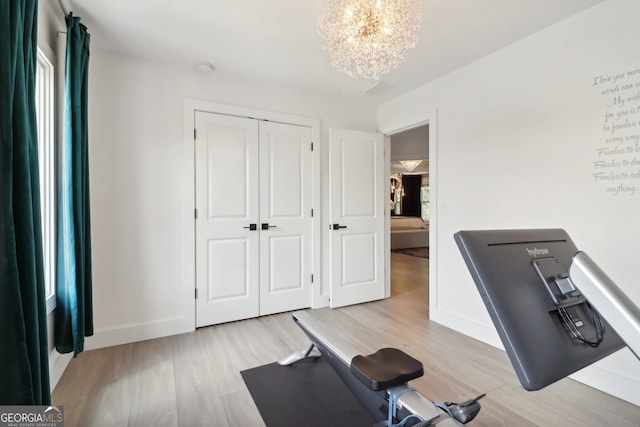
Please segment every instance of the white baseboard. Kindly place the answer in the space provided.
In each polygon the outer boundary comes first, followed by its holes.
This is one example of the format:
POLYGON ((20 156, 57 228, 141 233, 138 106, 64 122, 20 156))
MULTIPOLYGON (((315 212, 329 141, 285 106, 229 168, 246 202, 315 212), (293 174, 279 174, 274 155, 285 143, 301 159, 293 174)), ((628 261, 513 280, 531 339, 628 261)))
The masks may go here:
MULTIPOLYGON (((570 378, 585 384, 633 404, 640 406, 640 395, 637 390, 640 390, 640 382, 621 373, 613 371, 604 367, 600 366, 596 363, 577 372, 571 375, 570 378)), ((608 357, 616 357, 628 352, 628 359, 635 359, 630 350, 625 348, 614 355, 608 357)))
POLYGON ((61 377, 72 358, 73 354, 72 353, 62 354, 58 353, 54 348, 49 355, 49 364, 50 384, 50 388, 52 392, 54 390, 61 377))
POLYGON ((430 307, 430 320, 468 336, 486 343, 502 350, 504 349, 498 334, 493 325, 486 325, 469 318, 463 317, 458 314, 443 310, 436 307, 430 307))
POLYGON ((195 326, 193 318, 189 320, 184 317, 176 317, 153 322, 121 326, 112 328, 95 330, 93 336, 86 338, 85 345, 85 350, 90 350, 135 342, 175 335, 195 331, 195 326))
MULTIPOLYGON (((601 391, 636 405, 640 406, 640 384, 637 380, 594 364, 571 375, 570 378, 601 391)), ((480 323, 453 313, 436 308, 430 311, 430 320, 505 351, 501 342, 498 335, 493 326, 487 326, 480 323)))

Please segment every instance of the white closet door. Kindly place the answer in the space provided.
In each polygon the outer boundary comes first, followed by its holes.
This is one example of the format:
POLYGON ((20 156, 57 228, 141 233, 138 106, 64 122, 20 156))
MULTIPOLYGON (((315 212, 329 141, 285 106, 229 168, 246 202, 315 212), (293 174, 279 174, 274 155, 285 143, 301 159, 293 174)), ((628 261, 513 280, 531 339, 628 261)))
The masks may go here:
POLYGON ((311 129, 307 127, 270 122, 260 122, 260 129, 260 281, 260 314, 264 315, 307 307, 311 305, 312 224, 311 209, 312 190, 311 173, 311 129))
POLYGON ((196 326, 203 326, 258 316, 259 312, 259 169, 258 148, 259 134, 258 121, 235 117, 202 112, 196 112, 196 128, 197 132, 195 153, 196 175, 196 285, 198 296, 196 302, 196 326))
POLYGON ((330 195, 330 306, 335 307, 360 303, 384 298, 384 223, 385 193, 384 154, 384 137, 380 134, 339 129, 330 129, 329 141, 330 195))

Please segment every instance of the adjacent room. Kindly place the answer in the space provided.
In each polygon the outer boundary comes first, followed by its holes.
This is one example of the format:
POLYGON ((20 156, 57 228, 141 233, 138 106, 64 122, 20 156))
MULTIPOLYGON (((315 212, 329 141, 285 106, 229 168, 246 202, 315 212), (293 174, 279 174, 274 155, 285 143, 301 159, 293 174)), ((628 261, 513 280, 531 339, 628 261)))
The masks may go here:
MULTIPOLYGON (((525 390, 519 365, 482 286, 485 271, 475 271, 458 233, 463 230, 563 230, 608 276, 633 312, 640 303, 638 246, 640 198, 640 3, 635 0, 310 0, 237 0, 232 2, 149 0, 6 0, 2 6, 2 61, 1 231, 0 339, 9 344, 0 359, 0 408, 23 404, 63 411, 65 426, 189 426, 374 425, 433 425, 424 414, 436 414, 440 426, 460 426, 475 407, 469 426, 637 426, 640 422, 640 361, 626 330, 567 282, 567 268, 547 278, 537 258, 549 248, 526 246, 529 273, 551 287, 549 315, 562 341, 585 349, 600 345, 601 355, 536 391, 525 390), (385 347, 400 354, 384 362, 385 369, 408 355, 411 368, 379 389, 371 371, 357 369, 355 355, 371 357, 385 347), (564 315, 568 300, 589 307, 587 320, 564 315), (595 325, 596 343, 579 334, 584 323, 595 325), (379 35, 393 36, 380 54, 378 42, 360 43, 379 35), (401 31, 388 22, 396 15, 410 25, 401 31), (378 19, 384 7, 394 12, 378 19)), ((501 279, 515 270, 505 261, 496 269, 501 279)), ((500 242, 516 251, 526 242, 500 242)))

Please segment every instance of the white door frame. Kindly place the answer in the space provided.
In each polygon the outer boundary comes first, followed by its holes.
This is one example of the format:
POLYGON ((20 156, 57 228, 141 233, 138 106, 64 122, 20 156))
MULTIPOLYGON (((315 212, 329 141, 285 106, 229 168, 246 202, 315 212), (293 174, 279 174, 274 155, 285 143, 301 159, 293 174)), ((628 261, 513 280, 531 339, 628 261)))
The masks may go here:
MULTIPOLYGON (((388 137, 392 135, 424 125, 429 125, 429 187, 430 209, 429 232, 429 245, 431 249, 429 255, 429 317, 431 318, 433 313, 437 313, 438 297, 438 265, 437 261, 438 253, 438 211, 447 208, 438 206, 437 137, 437 108, 423 110, 408 122, 398 124, 379 130, 388 137)), ((389 237, 390 224, 390 218, 388 214, 385 218, 385 234, 389 237)), ((388 154, 385 158, 385 166, 388 177, 390 170, 390 158, 388 154)), ((386 273, 388 282, 388 289, 390 292, 390 273, 388 268, 386 273)), ((390 259, 390 248, 386 247, 385 252, 390 259)), ((390 145, 386 144, 387 153, 389 153, 390 145)), ((385 244, 389 245, 390 236, 385 244)), ((386 265, 390 266, 390 261, 386 261, 386 265)))
POLYGON ((314 277, 311 306, 316 307, 322 305, 323 299, 321 293, 322 289, 321 238, 321 218, 323 209, 321 205, 320 190, 321 171, 320 166, 321 151, 320 134, 320 120, 312 118, 224 104, 189 98, 185 98, 183 109, 183 133, 182 186, 183 192, 182 205, 183 215, 182 228, 183 232, 182 253, 182 289, 181 293, 184 297, 182 301, 182 312, 186 313, 186 317, 191 320, 192 330, 195 330, 196 319, 195 306, 195 291, 196 287, 195 272, 195 155, 195 140, 194 136, 195 122, 195 112, 199 111, 271 121, 303 126, 311 128, 314 150, 312 158, 312 203, 314 211, 312 230, 313 241, 312 269, 314 277))

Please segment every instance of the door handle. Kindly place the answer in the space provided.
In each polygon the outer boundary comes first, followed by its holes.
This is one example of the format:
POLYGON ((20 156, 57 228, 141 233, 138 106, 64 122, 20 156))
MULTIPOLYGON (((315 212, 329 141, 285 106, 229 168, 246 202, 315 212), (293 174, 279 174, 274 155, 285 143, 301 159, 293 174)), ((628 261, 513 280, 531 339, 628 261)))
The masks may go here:
POLYGON ((243 227, 244 229, 248 229, 252 231, 258 230, 257 229, 257 224, 253 224, 253 223, 248 226, 243 227))
POLYGON ((345 229, 348 227, 345 225, 333 224, 332 226, 333 230, 345 229))
POLYGON ((261 225, 261 229, 263 230, 267 230, 271 228, 275 228, 278 227, 274 225, 270 225, 267 223, 262 223, 261 225))

